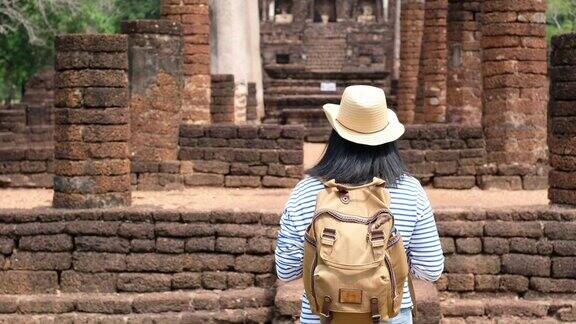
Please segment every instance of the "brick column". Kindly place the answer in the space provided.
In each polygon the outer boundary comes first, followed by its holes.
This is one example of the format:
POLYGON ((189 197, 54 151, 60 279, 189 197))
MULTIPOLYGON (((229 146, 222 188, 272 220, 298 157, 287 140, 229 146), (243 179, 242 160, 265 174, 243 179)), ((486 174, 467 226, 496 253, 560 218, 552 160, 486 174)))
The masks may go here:
POLYGON ((257 85, 253 82, 248 82, 248 93, 246 111, 246 119, 247 123, 258 123, 258 110, 257 89, 257 85))
POLYGON ((132 161, 172 161, 177 160, 179 127, 181 118, 181 113, 183 83, 181 53, 182 48, 181 27, 180 23, 164 20, 140 20, 121 23, 122 32, 129 35, 130 79, 131 138, 130 145, 132 161))
POLYGON ((235 90, 234 75, 228 74, 223 75, 211 75, 211 82, 212 86, 211 93, 212 98, 211 103, 211 117, 213 123, 235 123, 235 90))
POLYGON ((447 36, 448 46, 447 97, 446 122, 475 125, 481 124, 482 108, 482 85, 480 39, 480 2, 475 0, 450 1, 448 11, 447 36))
POLYGON ((417 105, 414 119, 415 123, 424 123, 445 122, 446 100, 447 50, 447 14, 448 0, 428 0, 425 4, 425 13, 423 37, 421 52, 416 105, 417 105))
POLYGON ((550 86, 550 98, 548 116, 549 131, 548 136, 551 170, 549 174, 549 198, 552 203, 576 205, 576 34, 566 34, 553 37, 552 42, 550 86))
POLYGON ((209 40, 210 26, 208 0, 161 0, 161 12, 162 16, 168 19, 182 23, 184 38, 183 65, 185 90, 183 95, 182 114, 182 118, 183 122, 193 124, 201 124, 210 122, 210 48, 209 40))
POLYGON ((487 152, 487 162, 497 166, 499 175, 512 176, 522 176, 538 173, 546 159, 546 119, 547 91, 546 32, 545 19, 546 1, 538 0, 529 0, 520 2, 505 0, 488 0, 482 2, 482 40, 483 113, 482 120, 487 152))
POLYGON ((130 136, 130 117, 128 105, 128 74, 127 36, 123 35, 81 35, 61 35, 56 38, 56 71, 55 104, 56 108, 54 193, 53 206, 60 208, 98 208, 129 205, 131 201, 130 182, 130 165, 128 143, 130 136))
POLYGON ((397 102, 398 107, 397 111, 399 119, 404 123, 411 124, 414 118, 414 113, 416 101, 416 92, 418 84, 419 65, 424 23, 424 0, 406 0, 401 2, 400 53, 400 60, 397 102))

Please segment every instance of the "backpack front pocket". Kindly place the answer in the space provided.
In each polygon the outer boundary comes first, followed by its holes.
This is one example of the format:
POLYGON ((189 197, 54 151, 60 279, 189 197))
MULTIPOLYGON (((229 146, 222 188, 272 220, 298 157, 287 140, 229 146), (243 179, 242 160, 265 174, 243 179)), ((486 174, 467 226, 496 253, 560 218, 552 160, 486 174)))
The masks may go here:
POLYGON ((328 296, 331 300, 330 311, 334 312, 355 313, 370 313, 370 298, 378 298, 382 318, 385 319, 388 313, 387 309, 382 310, 382 306, 389 304, 391 293, 391 285, 390 276, 386 266, 375 266, 364 269, 345 269, 322 264, 318 264, 314 272, 313 278, 315 289, 316 299, 321 310, 324 297, 328 296))

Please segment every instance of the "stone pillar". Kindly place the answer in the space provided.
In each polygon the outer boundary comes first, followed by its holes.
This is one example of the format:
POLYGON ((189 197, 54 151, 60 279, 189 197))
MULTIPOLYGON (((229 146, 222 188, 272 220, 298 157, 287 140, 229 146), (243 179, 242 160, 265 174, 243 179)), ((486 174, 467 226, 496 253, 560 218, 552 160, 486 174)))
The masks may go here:
POLYGON ((130 150, 133 161, 172 161, 177 160, 179 127, 181 119, 182 93, 183 87, 182 62, 182 33, 181 24, 167 20, 140 20, 121 23, 122 32, 129 35, 129 57, 131 132, 130 150))
POLYGON ((209 41, 210 25, 208 0, 180 1, 182 0, 161 0, 161 12, 162 16, 168 19, 182 23, 184 38, 183 63, 184 81, 184 89, 181 114, 183 123, 196 124, 210 123, 210 46, 209 41))
POLYGON ((227 75, 211 75, 212 88, 211 91, 212 96, 211 105, 211 118, 213 123, 235 123, 235 93, 234 76, 229 74, 227 75))
POLYGON ((394 26, 393 31, 394 29, 393 40, 394 48, 392 57, 393 57, 392 71, 391 74, 393 80, 398 80, 400 73, 400 59, 401 37, 401 0, 391 0, 390 12, 392 13, 389 23, 394 26))
POLYGON ((423 38, 421 49, 420 63, 416 104, 416 110, 414 120, 415 123, 438 123, 445 122, 446 102, 447 48, 447 10, 448 0, 429 0, 425 2, 425 12, 423 38))
POLYGON ((400 38, 400 68, 397 95, 397 111, 399 119, 404 123, 409 124, 413 123, 416 100, 416 92, 418 84, 419 67, 424 21, 424 0, 405 0, 401 1, 400 38))
POLYGON ((483 113, 482 121, 487 152, 487 162, 497 166, 499 175, 516 176, 538 173, 546 159, 546 110, 548 94, 547 83, 546 27, 545 20, 546 1, 540 0, 513 1, 505 0, 487 0, 482 2, 482 40, 483 113))
POLYGON ((482 85, 480 39, 480 0, 460 0, 458 1, 450 1, 448 9, 447 37, 448 47, 447 105, 446 112, 446 121, 452 123, 475 125, 481 124, 482 108, 482 85))
POLYGON ((248 82, 254 82, 257 86, 257 96, 263 114, 262 70, 260 52, 260 26, 258 12, 258 0, 252 0, 238 1, 234 0, 210 0, 211 12, 212 39, 211 54, 212 63, 211 70, 212 74, 233 74, 235 83, 235 123, 246 123, 246 114, 248 90, 248 82))
MULTIPOLYGON (((253 121, 259 124, 264 115, 264 101, 263 78, 263 73, 261 52, 260 29, 259 0, 247 0, 249 41, 251 64, 251 75, 248 82, 254 83, 256 88, 257 118, 253 121)), ((250 96, 250 88, 247 90, 249 91, 248 95, 250 96)))
POLYGON ((128 105, 128 74, 127 36, 123 35, 75 34, 77 35, 61 35, 56 38, 56 72, 55 103, 56 108, 54 191, 53 206, 59 208, 99 208, 129 205, 131 201, 129 147, 128 143, 130 136, 130 115, 128 105))
POLYGON ((550 98, 548 116, 548 123, 549 127, 548 138, 551 170, 549 174, 549 196, 551 203, 560 204, 576 205, 576 34, 572 33, 553 37, 552 42, 550 86, 550 98))

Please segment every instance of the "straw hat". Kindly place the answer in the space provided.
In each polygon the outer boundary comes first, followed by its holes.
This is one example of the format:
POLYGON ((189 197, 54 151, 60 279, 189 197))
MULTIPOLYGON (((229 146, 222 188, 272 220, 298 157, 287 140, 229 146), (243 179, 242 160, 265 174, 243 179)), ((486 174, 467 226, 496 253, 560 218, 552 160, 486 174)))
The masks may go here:
POLYGON ((387 108, 386 98, 383 90, 379 88, 365 85, 355 85, 346 88, 342 96, 340 105, 332 104, 326 104, 322 107, 331 125, 339 135, 348 140, 355 143, 374 146, 394 141, 400 137, 404 132, 405 128, 399 121, 393 110, 387 108))

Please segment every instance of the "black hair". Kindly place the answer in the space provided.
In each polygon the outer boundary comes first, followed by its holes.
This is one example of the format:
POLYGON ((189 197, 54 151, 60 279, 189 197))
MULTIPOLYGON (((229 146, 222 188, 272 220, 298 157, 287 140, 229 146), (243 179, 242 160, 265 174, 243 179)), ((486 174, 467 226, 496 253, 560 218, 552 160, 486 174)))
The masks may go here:
POLYGON ((326 147, 323 156, 317 164, 306 172, 309 175, 315 177, 323 181, 334 179, 338 182, 345 184, 358 185, 370 182, 374 177, 378 177, 386 181, 386 187, 395 187, 399 177, 408 173, 407 169, 400 155, 395 141, 376 146, 371 146, 354 143, 341 137, 336 131, 332 130, 326 147))

